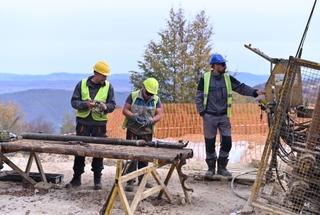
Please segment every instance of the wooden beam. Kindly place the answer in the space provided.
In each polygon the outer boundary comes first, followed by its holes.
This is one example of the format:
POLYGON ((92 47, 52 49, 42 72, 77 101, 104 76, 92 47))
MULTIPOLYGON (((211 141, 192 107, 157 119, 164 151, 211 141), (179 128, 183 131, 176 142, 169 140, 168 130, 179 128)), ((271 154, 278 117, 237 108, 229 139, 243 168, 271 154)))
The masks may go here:
POLYGON ((29 155, 28 161, 27 164, 25 171, 26 174, 29 174, 32 166, 33 160, 33 155, 32 151, 29 155))
POLYGON ((33 153, 33 155, 35 159, 37 167, 41 176, 42 180, 45 184, 48 184, 43 168, 39 157, 36 153, 33 153))
MULTIPOLYGON (((171 166, 167 174, 165 181, 164 180, 164 185, 167 186, 172 175, 176 167, 176 162, 172 164, 171 165, 171 166)), ((161 191, 158 196, 158 199, 161 199, 163 194, 163 191, 161 191)))
POLYGON ((151 173, 159 185, 162 187, 161 191, 164 192, 165 195, 170 203, 172 203, 172 197, 167 187, 162 181, 159 175, 156 170, 156 169, 151 172, 151 173))
POLYGON ((118 193, 118 189, 116 185, 114 184, 109 195, 108 194, 108 198, 105 205, 103 207, 101 211, 100 210, 100 215, 111 215, 111 211, 113 207, 118 193))
POLYGON ((131 204, 131 210, 134 212, 136 209, 138 205, 141 200, 142 194, 145 189, 146 184, 149 177, 149 171, 147 171, 144 175, 140 183, 137 191, 131 204))
POLYGON ((124 186, 120 183, 117 184, 118 190, 118 195, 123 208, 124 208, 126 214, 129 215, 133 215, 133 211, 131 211, 131 209, 124 190, 123 187, 124 186))
POLYGON ((147 173, 149 168, 151 167, 149 166, 142 168, 130 173, 126 174, 122 176, 121 177, 121 183, 123 183, 138 177, 139 176, 143 175, 147 173))
POLYGON ((163 189, 161 185, 158 185, 154 187, 147 190, 143 192, 141 196, 141 200, 142 200, 154 194, 158 193, 163 189))

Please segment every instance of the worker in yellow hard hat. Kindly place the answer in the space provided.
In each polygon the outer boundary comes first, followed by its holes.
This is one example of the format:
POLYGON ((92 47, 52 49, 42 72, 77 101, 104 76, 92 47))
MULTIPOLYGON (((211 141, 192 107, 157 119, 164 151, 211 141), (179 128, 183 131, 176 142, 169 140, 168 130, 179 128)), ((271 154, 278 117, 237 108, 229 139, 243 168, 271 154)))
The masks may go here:
MULTIPOLYGON (((126 139, 131 140, 144 140, 148 142, 152 140, 154 132, 154 125, 161 119, 162 115, 162 107, 161 102, 158 96, 159 85, 158 81, 154 78, 147 78, 143 83, 142 89, 132 92, 127 99, 123 109, 123 113, 125 116, 124 128, 127 128, 126 135, 126 139)), ((135 161, 130 161, 127 173, 135 171, 138 168, 142 168, 147 166, 149 164, 147 162, 135 161)), ((127 185, 124 189, 129 192, 133 191, 135 180, 127 181, 127 185)), ((143 179, 139 176, 139 183, 143 179)), ((147 187, 151 186, 148 182, 147 187)))
MULTIPOLYGON (((110 67, 106 61, 98 61, 93 67, 93 75, 80 81, 76 86, 71 100, 71 104, 74 109, 76 109, 76 119, 77 123, 76 128, 76 134, 81 136, 106 137, 106 126, 108 118, 108 113, 113 112, 116 106, 113 87, 107 80, 107 78, 110 74, 110 67)), ((72 187, 77 187, 81 185, 81 175, 84 171, 85 163, 85 157, 79 156, 75 156, 74 165, 73 167, 74 173, 73 177, 69 184, 67 184, 67 188, 72 187)), ((92 163, 92 170, 94 173, 94 189, 101 189, 101 173, 103 169, 103 158, 93 158, 92 163)))

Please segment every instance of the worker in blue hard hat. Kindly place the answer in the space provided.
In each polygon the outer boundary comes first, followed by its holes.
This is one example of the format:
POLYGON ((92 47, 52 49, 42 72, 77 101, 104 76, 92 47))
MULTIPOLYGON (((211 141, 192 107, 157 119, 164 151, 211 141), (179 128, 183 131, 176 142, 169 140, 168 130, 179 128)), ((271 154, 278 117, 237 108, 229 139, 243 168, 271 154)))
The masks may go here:
POLYGON ((231 173, 226 168, 229 160, 228 157, 232 146, 231 129, 230 116, 231 118, 232 94, 232 90, 242 95, 256 97, 259 95, 264 94, 264 92, 246 85, 240 82, 232 76, 226 71, 227 67, 225 58, 219 54, 212 54, 209 61, 212 70, 205 72, 198 84, 197 92, 195 102, 196 102, 197 110, 203 119, 206 154, 206 161, 208 169, 204 177, 211 178, 215 175, 216 165, 216 161, 218 167, 217 174, 224 176, 231 177, 231 173), (220 135, 221 145, 218 156, 216 152, 215 146, 217 130, 219 130, 220 135))

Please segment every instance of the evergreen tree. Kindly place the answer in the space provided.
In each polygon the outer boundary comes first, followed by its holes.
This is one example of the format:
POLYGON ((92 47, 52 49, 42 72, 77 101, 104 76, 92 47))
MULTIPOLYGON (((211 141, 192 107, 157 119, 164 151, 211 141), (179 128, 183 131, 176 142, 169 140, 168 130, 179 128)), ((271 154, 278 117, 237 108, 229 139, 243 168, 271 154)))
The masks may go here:
POLYGON ((188 23, 181 8, 176 11, 170 9, 169 19, 167 22, 166 29, 158 33, 160 40, 156 42, 151 40, 145 51, 143 61, 139 61, 138 65, 142 72, 131 71, 131 81, 136 89, 140 87, 144 78, 153 77, 159 81, 160 87, 159 95, 163 102, 193 102, 198 81, 203 71, 208 69, 208 61, 211 50, 210 40, 213 33, 207 16, 203 10, 196 15, 195 19, 188 23))

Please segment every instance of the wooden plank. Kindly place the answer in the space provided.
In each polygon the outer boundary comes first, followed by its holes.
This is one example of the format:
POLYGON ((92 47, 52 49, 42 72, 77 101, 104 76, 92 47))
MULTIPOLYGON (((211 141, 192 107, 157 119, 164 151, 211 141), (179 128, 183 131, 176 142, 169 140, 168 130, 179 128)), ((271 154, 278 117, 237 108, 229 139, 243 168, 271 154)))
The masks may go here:
POLYGON ((166 185, 162 182, 160 177, 157 171, 156 170, 155 168, 151 173, 157 182, 162 188, 162 190, 160 191, 164 192, 164 193, 166 196, 169 202, 172 203, 172 197, 166 185))
POLYGON ((163 189, 161 185, 158 185, 154 187, 147 190, 143 192, 141 196, 141 200, 142 200, 150 196, 159 192, 163 189))
POLYGON ((104 212, 102 209, 102 214, 101 212, 100 214, 110 215, 115 202, 116 198, 119 197, 121 204, 124 210, 127 215, 133 215, 133 212, 132 212, 125 193, 123 187, 121 180, 122 170, 123 164, 122 160, 117 160, 116 167, 115 181, 111 192, 108 197, 107 201, 103 207, 103 210, 105 207, 106 208, 104 212))
POLYGON ((184 161, 180 160, 179 159, 179 163, 176 167, 176 168, 179 178, 182 189, 184 193, 185 199, 187 203, 190 203, 191 201, 189 197, 187 189, 192 190, 190 191, 194 191, 191 189, 186 187, 184 183, 187 178, 187 174, 186 176, 182 171, 182 167, 185 163, 185 159, 184 161))
POLYGON ((99 214, 110 215, 111 215, 111 211, 113 207, 118 193, 118 189, 116 185, 115 187, 115 184, 114 184, 106 202, 106 204, 103 208, 103 210, 104 210, 105 207, 105 209, 106 210, 99 214))
POLYGON ((34 159, 35 157, 36 164, 40 174, 41 174, 42 181, 45 183, 48 183, 46 177, 42 166, 41 163, 40 159, 36 153, 33 153, 34 159))
POLYGON ((121 183, 123 183, 138 177, 139 176, 143 175, 147 173, 149 168, 150 168, 150 166, 148 167, 149 166, 142 168, 130 173, 126 174, 122 176, 121 177, 121 183))
POLYGON ((116 170, 115 179, 119 181, 120 178, 122 174, 123 164, 122 160, 117 160, 116 165, 116 170))
POLYGON ((149 169, 155 169, 160 168, 165 165, 167 164, 163 164, 159 165, 157 160, 153 160, 155 161, 153 163, 149 163, 147 167, 142 168, 135 171, 121 176, 121 183, 126 182, 135 178, 139 176, 143 175, 149 171, 149 169))
MULTIPOLYGON (((174 170, 176 167, 176 163, 172 163, 174 164, 171 164, 171 166, 167 174, 166 178, 164 182, 165 186, 167 186, 170 179, 172 175, 174 170)), ((161 199, 163 194, 163 191, 161 191, 158 196, 158 199, 161 199)))
POLYGON ((123 187, 121 183, 119 183, 117 184, 118 190, 118 195, 120 199, 120 201, 127 215, 133 215, 133 211, 131 211, 131 209, 125 193, 123 187))
POLYGON ((184 189, 183 184, 183 180, 182 176, 178 173, 180 182, 182 187, 183 192, 184 192, 186 202, 189 203, 191 202, 189 196, 189 195, 186 189, 184 189))
POLYGON ((33 160, 33 153, 31 153, 30 152, 29 157, 25 171, 27 175, 28 174, 29 174, 30 171, 32 166, 33 160))
POLYGON ((137 191, 131 204, 131 210, 134 212, 136 209, 138 205, 141 200, 141 198, 142 194, 145 189, 146 184, 149 177, 150 171, 151 168, 149 167, 148 171, 145 173, 141 181, 137 191))

